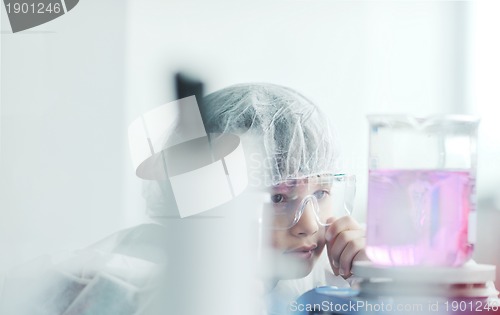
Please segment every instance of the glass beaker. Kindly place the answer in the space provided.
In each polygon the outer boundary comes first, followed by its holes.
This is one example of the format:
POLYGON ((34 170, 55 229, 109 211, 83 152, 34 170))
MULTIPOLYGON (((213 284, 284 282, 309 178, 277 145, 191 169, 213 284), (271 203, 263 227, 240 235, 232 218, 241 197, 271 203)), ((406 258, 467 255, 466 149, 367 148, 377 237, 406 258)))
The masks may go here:
POLYGON ((383 265, 417 265, 460 266, 472 256, 475 239, 475 214, 476 150, 478 118, 464 115, 449 115, 418 118, 406 115, 369 115, 369 173, 367 227, 367 254, 373 262, 383 265))

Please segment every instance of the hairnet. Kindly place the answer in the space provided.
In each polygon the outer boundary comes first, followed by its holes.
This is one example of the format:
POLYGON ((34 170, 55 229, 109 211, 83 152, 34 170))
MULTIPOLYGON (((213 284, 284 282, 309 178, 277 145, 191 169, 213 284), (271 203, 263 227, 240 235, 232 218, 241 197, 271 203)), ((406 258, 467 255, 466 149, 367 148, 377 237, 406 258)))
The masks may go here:
MULTIPOLYGON (((254 184, 274 185, 287 179, 327 173, 334 173, 336 161, 339 154, 332 127, 324 115, 311 101, 292 89, 267 83, 236 84, 207 95, 202 101, 205 127, 208 133, 232 133, 241 137, 247 160, 250 185, 254 184), (258 159, 258 168, 253 162, 258 159)), ((152 217, 177 215, 176 203, 169 182, 165 181, 146 181, 143 191, 149 213, 152 217)))
POLYGON ((206 113, 205 124, 209 133, 230 133, 249 136, 254 140, 254 144, 260 147, 264 156, 263 175, 267 183, 276 184, 287 179, 335 172, 335 163, 338 156, 338 150, 333 131, 324 114, 309 100, 294 90, 277 85, 260 83, 262 84, 245 84, 235 85, 215 92, 205 97, 203 101, 203 106, 206 113))

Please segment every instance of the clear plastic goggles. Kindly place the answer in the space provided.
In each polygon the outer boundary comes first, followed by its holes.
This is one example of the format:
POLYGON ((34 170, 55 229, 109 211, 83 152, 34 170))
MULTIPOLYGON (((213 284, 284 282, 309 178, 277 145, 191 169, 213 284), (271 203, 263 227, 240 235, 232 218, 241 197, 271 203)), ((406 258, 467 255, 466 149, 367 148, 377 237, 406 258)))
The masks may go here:
POLYGON ((269 197, 265 203, 262 221, 264 227, 279 230, 284 230, 292 227, 297 224, 305 211, 310 208, 314 213, 317 221, 320 225, 325 226, 329 225, 326 221, 331 217, 339 217, 352 214, 355 191, 355 176, 342 174, 322 174, 299 179, 295 179, 287 180, 277 185, 268 188, 269 197))

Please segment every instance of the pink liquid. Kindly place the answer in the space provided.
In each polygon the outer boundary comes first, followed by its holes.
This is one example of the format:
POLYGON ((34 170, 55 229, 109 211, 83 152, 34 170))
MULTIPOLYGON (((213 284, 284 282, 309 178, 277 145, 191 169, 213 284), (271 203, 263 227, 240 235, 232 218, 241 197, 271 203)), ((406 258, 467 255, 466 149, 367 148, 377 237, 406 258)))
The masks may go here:
POLYGON ((466 171, 420 170, 375 170, 369 172, 369 180, 367 230, 367 253, 371 260, 381 265, 417 265, 460 266, 472 256, 473 244, 469 242, 468 233, 469 213, 476 210, 471 200, 476 180, 466 171))

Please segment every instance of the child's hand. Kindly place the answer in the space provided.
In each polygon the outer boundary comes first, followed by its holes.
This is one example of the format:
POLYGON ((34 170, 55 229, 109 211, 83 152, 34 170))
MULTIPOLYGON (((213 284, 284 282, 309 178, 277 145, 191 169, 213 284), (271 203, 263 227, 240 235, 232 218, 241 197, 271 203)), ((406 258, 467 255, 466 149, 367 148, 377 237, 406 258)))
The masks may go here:
POLYGON ((365 251, 365 245, 366 241, 365 234, 365 230, 350 216, 345 216, 338 219, 332 218, 328 219, 328 223, 334 222, 327 228, 325 236, 327 243, 326 242, 327 251, 331 266, 335 275, 340 275, 346 278, 351 276, 352 261, 368 260, 365 251))

